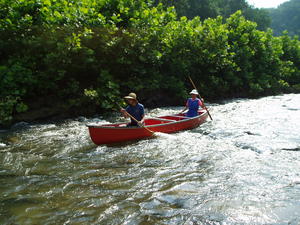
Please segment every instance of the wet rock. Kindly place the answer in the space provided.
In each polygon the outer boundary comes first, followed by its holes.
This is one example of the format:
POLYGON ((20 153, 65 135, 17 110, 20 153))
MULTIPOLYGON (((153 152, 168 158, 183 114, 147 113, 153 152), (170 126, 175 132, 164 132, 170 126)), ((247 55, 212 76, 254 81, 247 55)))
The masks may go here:
POLYGON ((295 147, 297 148, 284 148, 281 150, 288 151, 300 151, 300 147, 295 147))
POLYGON ((250 131, 246 131, 243 133, 250 135, 258 135, 250 131))
POLYGON ((85 117, 81 116, 76 119, 80 122, 85 122, 87 119, 85 117))
POLYGON ((30 126, 30 124, 26 122, 19 122, 15 124, 10 128, 14 130, 18 129, 22 129, 26 128, 30 126))
POLYGON ((72 123, 73 121, 73 119, 68 119, 70 118, 66 119, 62 122, 67 123, 72 123))
POLYGON ((20 141, 20 139, 18 137, 14 136, 10 137, 8 137, 7 140, 9 143, 16 143, 20 141))
POLYGON ((90 123, 98 123, 102 121, 102 120, 98 118, 94 118, 88 121, 90 123))

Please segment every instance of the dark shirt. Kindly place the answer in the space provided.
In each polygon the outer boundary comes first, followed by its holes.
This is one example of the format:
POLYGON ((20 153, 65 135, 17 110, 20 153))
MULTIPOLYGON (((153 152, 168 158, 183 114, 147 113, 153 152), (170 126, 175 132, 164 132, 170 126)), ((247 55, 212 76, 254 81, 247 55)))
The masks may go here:
MULTIPOLYGON (((138 103, 134 106, 132 106, 130 105, 126 107, 126 111, 137 120, 140 121, 141 121, 144 115, 144 106, 142 104, 138 103)), ((129 126, 138 126, 137 122, 135 121, 131 118, 131 124, 130 122, 129 126)))

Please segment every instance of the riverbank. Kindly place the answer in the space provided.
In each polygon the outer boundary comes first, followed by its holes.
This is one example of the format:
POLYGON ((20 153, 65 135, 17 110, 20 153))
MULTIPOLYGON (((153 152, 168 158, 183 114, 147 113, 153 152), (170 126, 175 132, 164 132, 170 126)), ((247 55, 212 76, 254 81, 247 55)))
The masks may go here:
MULTIPOLYGON (((94 117, 97 115, 107 115, 112 112, 117 112, 116 109, 111 109, 105 110, 100 107, 92 102, 89 104, 85 104, 77 106, 70 106, 68 101, 57 101, 53 98, 46 97, 45 99, 40 97, 35 99, 30 105, 29 109, 25 112, 19 113, 14 115, 14 118, 11 123, 4 126, 0 124, 0 129, 7 129, 19 123, 36 123, 48 121, 58 121, 68 119, 74 119, 80 117, 94 117)), ((149 95, 141 94, 142 98, 141 102, 146 108, 150 110, 159 107, 184 106, 186 99, 190 96, 186 95, 185 97, 179 98, 165 92, 163 93, 157 93, 154 95, 149 95)), ((211 103, 215 103, 217 104, 221 102, 227 101, 231 99, 242 98, 249 99, 244 97, 238 96, 234 98, 216 98, 210 99, 203 96, 207 104, 211 103)), ((267 96, 261 96, 252 99, 262 98, 267 96)))

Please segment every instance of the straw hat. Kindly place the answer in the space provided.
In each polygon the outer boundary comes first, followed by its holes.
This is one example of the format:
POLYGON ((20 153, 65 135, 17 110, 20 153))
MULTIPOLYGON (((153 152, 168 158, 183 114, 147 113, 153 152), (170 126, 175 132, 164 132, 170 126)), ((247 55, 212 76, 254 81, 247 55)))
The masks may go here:
POLYGON ((194 89, 189 93, 192 94, 199 95, 198 91, 195 89, 194 89))
POLYGON ((123 97, 126 99, 132 99, 137 101, 137 97, 135 93, 129 93, 128 96, 123 97))

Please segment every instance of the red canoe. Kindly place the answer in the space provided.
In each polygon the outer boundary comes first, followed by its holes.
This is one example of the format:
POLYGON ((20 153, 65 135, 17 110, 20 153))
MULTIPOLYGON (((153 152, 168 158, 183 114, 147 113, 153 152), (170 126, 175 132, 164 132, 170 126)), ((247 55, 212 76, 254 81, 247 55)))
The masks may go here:
POLYGON ((92 141, 97 145, 114 143, 132 140, 140 139, 153 136, 153 132, 171 133, 183 130, 192 129, 196 127, 205 122, 208 116, 207 112, 204 110, 200 110, 198 116, 194 117, 185 117, 184 114, 178 114, 145 119, 145 127, 126 127, 126 123, 109 124, 99 125, 91 124, 87 124, 92 141))

